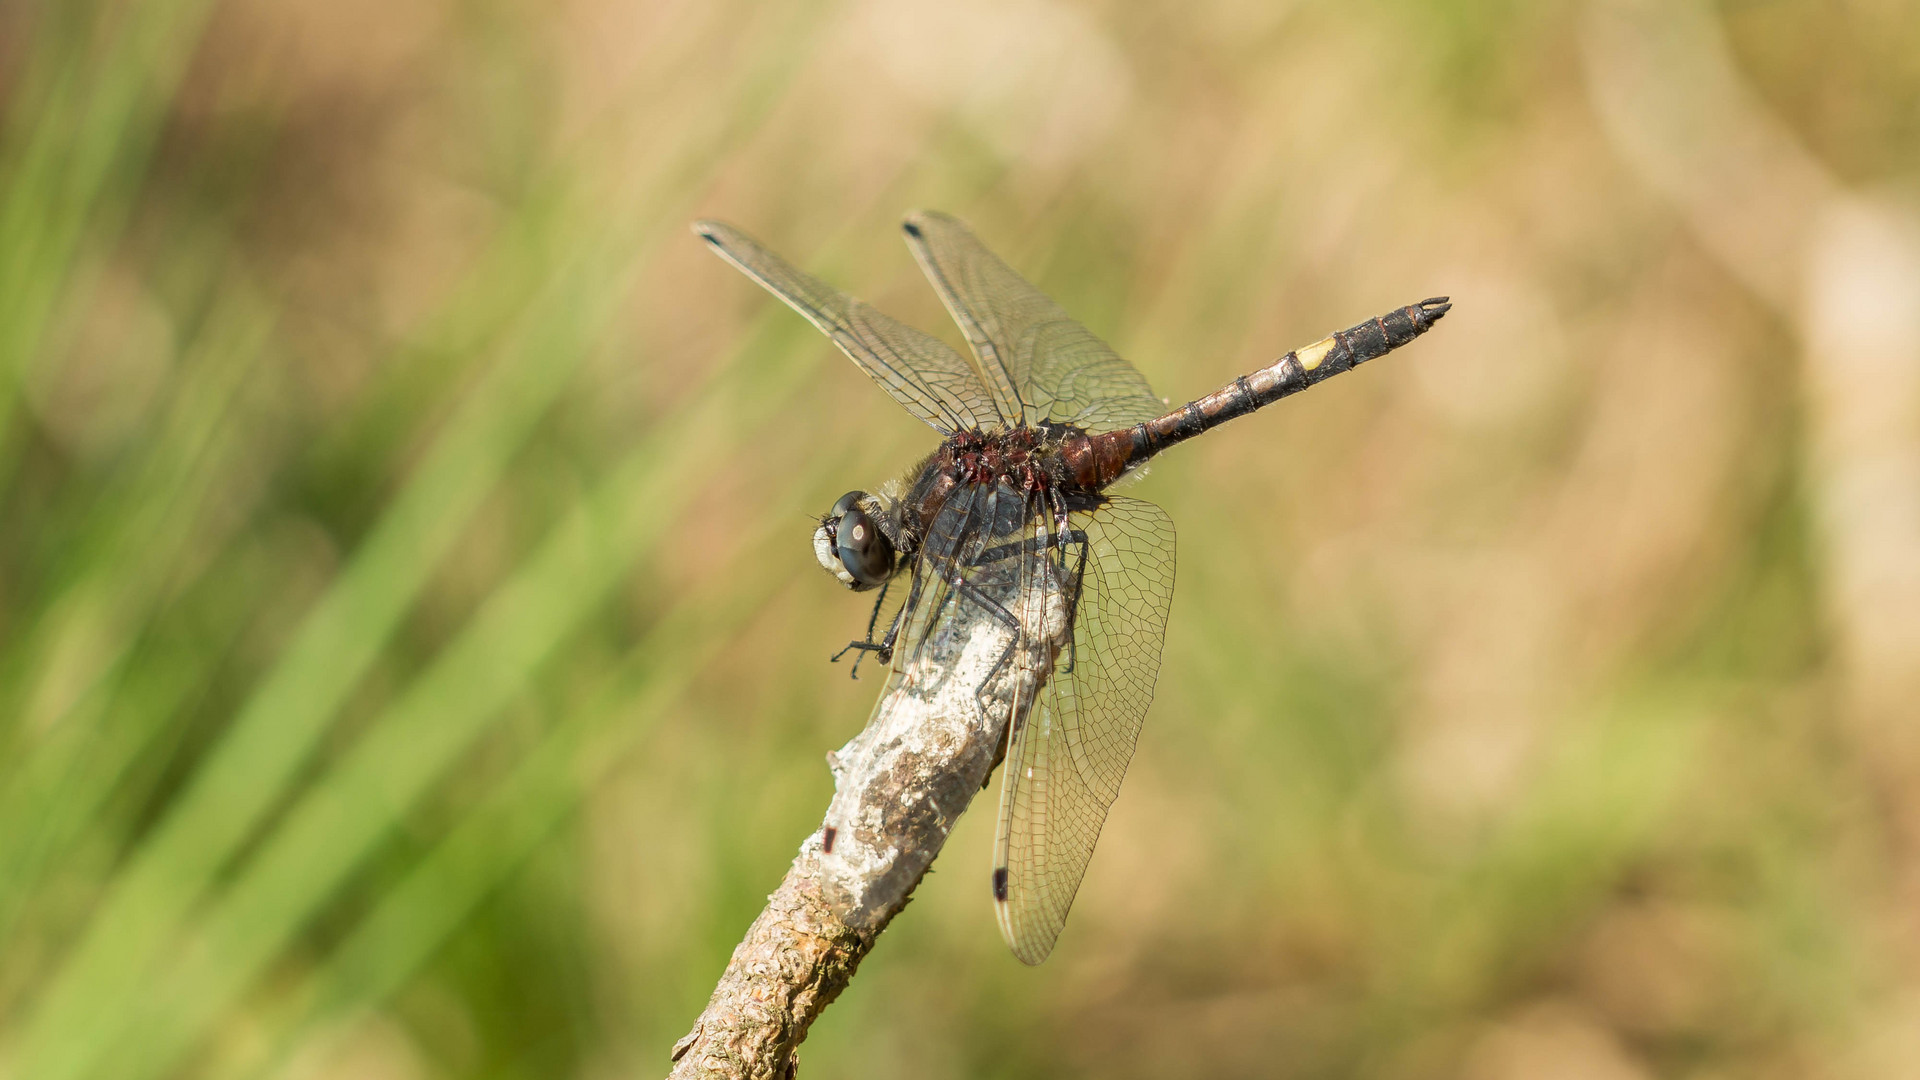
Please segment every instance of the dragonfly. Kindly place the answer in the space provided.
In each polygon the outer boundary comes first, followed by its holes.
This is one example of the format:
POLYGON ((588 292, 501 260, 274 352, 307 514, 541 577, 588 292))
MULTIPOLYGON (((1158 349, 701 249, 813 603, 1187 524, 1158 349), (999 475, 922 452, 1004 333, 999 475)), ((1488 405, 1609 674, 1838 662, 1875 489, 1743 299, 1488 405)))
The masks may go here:
POLYGON ((1162 507, 1112 490, 1166 449, 1412 342, 1448 312, 1449 297, 1431 297, 1337 332, 1174 409, 1154 393, 1140 372, 985 247, 959 219, 921 210, 904 219, 906 243, 971 347, 972 358, 801 271, 731 225, 701 220, 693 227, 714 251, 811 322, 900 405, 940 434, 940 445, 898 481, 873 492, 849 490, 818 521, 812 544, 820 565, 850 590, 878 592, 864 638, 843 649, 895 667, 965 620, 997 622, 1009 636, 1000 664, 1028 662, 1022 639, 1040 633, 1036 612, 1049 612, 1051 631, 1063 640, 1031 700, 1009 708, 1002 743, 992 890, 1001 935, 1019 961, 1039 965, 1054 948, 1132 757, 1155 690, 1175 579, 1175 525, 1162 507))

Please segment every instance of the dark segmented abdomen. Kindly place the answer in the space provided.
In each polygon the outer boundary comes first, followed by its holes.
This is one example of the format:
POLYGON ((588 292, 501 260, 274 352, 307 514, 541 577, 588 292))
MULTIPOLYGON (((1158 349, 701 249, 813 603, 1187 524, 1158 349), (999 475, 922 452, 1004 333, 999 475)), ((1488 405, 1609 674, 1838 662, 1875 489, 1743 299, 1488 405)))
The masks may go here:
POLYGON ((1155 419, 1125 429, 1070 441, 1061 448, 1076 482, 1094 491, 1166 448, 1408 344, 1438 321, 1450 308, 1449 298, 1439 297, 1409 305, 1334 334, 1304 348, 1291 351, 1267 367, 1241 377, 1209 395, 1190 402, 1155 419))

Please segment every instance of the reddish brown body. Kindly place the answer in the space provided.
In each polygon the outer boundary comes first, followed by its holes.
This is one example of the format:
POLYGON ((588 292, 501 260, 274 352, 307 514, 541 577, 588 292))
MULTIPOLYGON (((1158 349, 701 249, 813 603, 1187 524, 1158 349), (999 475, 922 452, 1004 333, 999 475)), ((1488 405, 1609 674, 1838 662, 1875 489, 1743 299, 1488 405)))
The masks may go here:
POLYGON ((1058 509, 1085 504, 1085 497, 1097 495, 1098 487, 1082 484, 1065 463, 1064 446, 1087 443, 1087 436, 1077 428, 1050 425, 1040 429, 1022 425, 992 432, 972 429, 951 435, 937 450, 915 468, 907 496, 896 509, 894 537, 896 546, 911 552, 956 491, 964 487, 1004 487, 1022 496, 1022 504, 1034 500, 1058 509))

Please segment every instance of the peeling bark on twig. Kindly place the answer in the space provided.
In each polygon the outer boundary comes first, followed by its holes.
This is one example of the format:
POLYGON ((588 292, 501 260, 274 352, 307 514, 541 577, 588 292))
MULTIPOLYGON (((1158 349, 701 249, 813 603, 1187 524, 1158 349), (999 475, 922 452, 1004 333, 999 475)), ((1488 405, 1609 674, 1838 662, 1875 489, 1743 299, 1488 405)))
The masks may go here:
POLYGON ((1069 631, 1059 583, 1041 582, 1022 597, 1009 579, 983 572, 971 586, 1022 617, 1028 631, 1020 648, 1007 651, 1014 632, 978 605, 952 597, 948 603, 970 612, 929 637, 918 657, 898 664, 865 730, 829 757, 837 789, 821 827, 806 839, 783 882, 737 947, 704 1013, 673 1051, 674 1078, 778 1078, 794 1075, 794 1052, 815 1018, 844 988, 884 927, 905 905, 957 820, 994 768, 1009 718, 1031 707, 1069 631))

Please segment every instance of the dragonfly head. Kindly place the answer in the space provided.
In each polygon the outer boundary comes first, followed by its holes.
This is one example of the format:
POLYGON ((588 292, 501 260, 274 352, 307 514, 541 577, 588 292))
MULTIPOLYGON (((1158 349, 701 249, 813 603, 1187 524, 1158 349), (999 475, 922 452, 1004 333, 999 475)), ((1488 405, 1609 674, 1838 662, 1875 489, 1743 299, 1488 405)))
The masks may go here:
POLYGON ((878 524, 882 511, 880 500, 864 492, 851 491, 841 497, 821 520, 814 534, 814 551, 821 565, 853 591, 864 591, 878 587, 892 575, 896 562, 894 545, 878 524))

